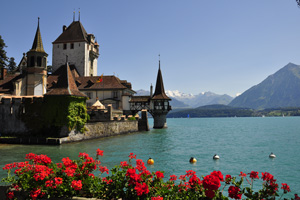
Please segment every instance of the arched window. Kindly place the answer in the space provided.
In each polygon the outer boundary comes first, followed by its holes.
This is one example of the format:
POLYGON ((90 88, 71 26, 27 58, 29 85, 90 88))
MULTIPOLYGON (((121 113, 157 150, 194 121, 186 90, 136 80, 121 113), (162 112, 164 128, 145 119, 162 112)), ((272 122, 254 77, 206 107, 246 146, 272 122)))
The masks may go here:
POLYGON ((42 59, 39 55, 37 58, 37 66, 41 66, 42 64, 42 59))
POLYGON ((34 56, 31 56, 30 59, 30 67, 33 67, 35 64, 35 60, 34 56))

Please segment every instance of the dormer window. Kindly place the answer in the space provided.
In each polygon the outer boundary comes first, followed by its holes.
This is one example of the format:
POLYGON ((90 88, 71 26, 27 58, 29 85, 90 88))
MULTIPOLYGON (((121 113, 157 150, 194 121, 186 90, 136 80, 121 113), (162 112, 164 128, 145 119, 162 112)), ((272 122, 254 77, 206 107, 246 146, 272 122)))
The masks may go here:
POLYGON ((67 44, 63 44, 63 48, 64 50, 67 49, 67 44))

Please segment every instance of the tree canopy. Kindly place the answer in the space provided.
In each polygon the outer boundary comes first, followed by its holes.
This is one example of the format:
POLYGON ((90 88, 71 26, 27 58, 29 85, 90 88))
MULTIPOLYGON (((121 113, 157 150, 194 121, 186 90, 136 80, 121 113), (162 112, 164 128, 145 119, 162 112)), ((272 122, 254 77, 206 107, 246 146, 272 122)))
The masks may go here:
POLYGON ((6 50, 5 52, 4 48, 7 47, 4 41, 1 36, 0 34, 0 69, 5 67, 7 66, 8 58, 6 55, 6 50))
POLYGON ((15 61, 14 57, 10 57, 8 67, 8 72, 12 74, 14 73, 17 67, 15 61))

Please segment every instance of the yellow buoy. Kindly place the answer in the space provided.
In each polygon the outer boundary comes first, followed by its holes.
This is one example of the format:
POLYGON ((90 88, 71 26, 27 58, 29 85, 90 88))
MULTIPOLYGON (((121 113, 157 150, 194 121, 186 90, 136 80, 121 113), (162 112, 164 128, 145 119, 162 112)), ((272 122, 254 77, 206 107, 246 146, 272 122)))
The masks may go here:
POLYGON ((147 161, 148 166, 149 165, 153 165, 154 164, 154 160, 151 158, 150 157, 147 161))
POLYGON ((196 163, 197 162, 196 158, 192 157, 191 157, 189 162, 192 163, 196 163))

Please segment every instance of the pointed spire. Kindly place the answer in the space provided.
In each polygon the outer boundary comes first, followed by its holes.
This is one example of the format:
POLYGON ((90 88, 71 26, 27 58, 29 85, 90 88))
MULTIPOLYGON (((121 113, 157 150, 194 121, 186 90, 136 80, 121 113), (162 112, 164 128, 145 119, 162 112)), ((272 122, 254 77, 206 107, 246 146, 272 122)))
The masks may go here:
POLYGON ((75 20, 75 10, 74 8, 73 15, 73 23, 75 20))
POLYGON ((38 16, 38 24, 36 33, 33 43, 32 47, 30 51, 45 52, 43 48, 43 45, 40 31, 39 26, 39 19, 40 19, 38 16))
MULTIPOLYGON (((162 75, 160 67, 160 58, 159 59, 159 67, 157 77, 155 91, 153 96, 152 99, 161 100, 171 100, 165 93, 163 81, 162 75)), ((160 57, 160 55, 158 56, 160 57)))
POLYGON ((80 9, 79 7, 79 12, 78 21, 80 21, 80 9))

